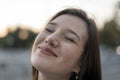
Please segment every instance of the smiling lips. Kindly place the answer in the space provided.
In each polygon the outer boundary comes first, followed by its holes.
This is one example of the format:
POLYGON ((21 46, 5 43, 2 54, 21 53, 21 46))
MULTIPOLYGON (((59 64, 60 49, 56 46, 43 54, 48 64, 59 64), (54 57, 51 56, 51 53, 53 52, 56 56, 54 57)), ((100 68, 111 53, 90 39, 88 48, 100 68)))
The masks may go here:
POLYGON ((57 56, 50 48, 44 47, 38 47, 40 50, 40 52, 46 55, 51 56, 57 57, 57 56))

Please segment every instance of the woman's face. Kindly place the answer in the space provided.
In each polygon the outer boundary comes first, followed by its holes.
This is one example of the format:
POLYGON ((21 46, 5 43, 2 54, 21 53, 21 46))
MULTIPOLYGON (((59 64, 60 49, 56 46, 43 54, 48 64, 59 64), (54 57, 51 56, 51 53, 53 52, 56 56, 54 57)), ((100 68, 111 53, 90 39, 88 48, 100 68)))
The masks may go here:
POLYGON ((83 65, 81 64, 80 63, 80 57, 84 49, 84 46, 87 40, 88 36, 86 24, 83 20, 75 16, 67 15, 61 15, 47 24, 44 30, 41 32, 40 33, 35 40, 32 51, 31 58, 31 62, 34 67, 41 72, 53 74, 70 74, 72 72, 76 72, 80 70, 79 65, 83 65))

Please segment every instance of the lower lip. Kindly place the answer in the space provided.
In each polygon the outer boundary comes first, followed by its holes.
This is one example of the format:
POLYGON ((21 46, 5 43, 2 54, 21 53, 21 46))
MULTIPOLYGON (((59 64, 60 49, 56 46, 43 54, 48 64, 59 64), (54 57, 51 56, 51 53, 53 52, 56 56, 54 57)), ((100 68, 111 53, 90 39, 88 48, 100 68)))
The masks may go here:
POLYGON ((39 49, 41 51, 39 52, 45 55, 50 56, 56 57, 53 55, 53 54, 45 50, 41 49, 39 49))

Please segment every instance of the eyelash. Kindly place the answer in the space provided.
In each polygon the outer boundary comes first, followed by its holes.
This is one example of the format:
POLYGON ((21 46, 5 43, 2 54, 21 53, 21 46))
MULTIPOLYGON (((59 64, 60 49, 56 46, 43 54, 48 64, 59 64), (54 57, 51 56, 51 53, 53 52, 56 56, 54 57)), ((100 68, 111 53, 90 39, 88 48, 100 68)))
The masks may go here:
POLYGON ((72 42, 76 42, 72 39, 67 37, 64 38, 72 42))
POLYGON ((55 32, 51 30, 46 28, 45 30, 48 32, 52 33, 55 32))
MULTIPOLYGON (((76 42, 72 39, 67 37, 63 37, 66 39, 70 41, 75 43, 76 42)), ((52 33, 55 32, 47 28, 45 30, 48 32, 52 33)))

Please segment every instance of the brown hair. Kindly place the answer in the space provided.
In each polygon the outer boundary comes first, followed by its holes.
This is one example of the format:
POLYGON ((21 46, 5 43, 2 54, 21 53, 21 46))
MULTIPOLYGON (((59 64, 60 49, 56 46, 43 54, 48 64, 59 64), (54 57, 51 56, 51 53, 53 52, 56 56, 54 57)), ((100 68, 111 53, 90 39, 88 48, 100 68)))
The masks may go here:
MULTIPOLYGON (((90 19, 83 10, 74 8, 67 8, 69 9, 65 9, 59 12, 54 16, 53 16, 49 22, 60 16, 65 14, 79 17, 79 18, 84 20, 85 21, 87 25, 88 35, 88 39, 84 49, 84 51, 82 55, 80 60, 80 64, 83 64, 80 67, 80 71, 78 75, 78 80, 101 80, 101 70, 100 55, 99 48, 98 37, 97 32, 96 25, 94 21, 95 20, 90 19)), ((38 80, 38 70, 36 70, 33 66, 32 68, 32 72, 33 80, 38 80)), ((75 76, 73 72, 70 79, 71 80, 75 80, 75 76)))

